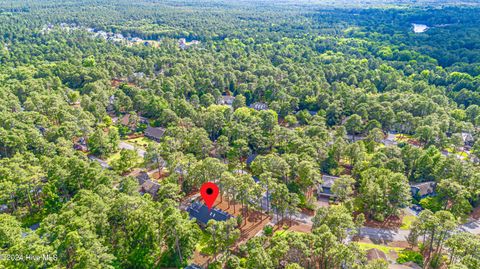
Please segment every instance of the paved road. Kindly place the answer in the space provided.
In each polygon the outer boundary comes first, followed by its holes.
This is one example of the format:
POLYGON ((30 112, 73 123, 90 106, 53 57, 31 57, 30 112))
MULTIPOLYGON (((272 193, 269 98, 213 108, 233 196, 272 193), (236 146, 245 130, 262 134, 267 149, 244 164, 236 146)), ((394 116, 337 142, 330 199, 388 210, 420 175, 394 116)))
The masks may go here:
POLYGON ((466 223, 459 226, 459 230, 460 230, 472 233, 473 234, 480 235, 480 219, 478 220, 471 220, 471 221, 466 223))
MULTIPOLYGON (((135 150, 135 146, 126 142, 122 141, 120 141, 119 146, 120 150, 121 149, 135 150)), ((146 151, 142 149, 138 148, 136 150, 139 156, 143 158, 145 155, 146 151)))
POLYGON ((360 230, 359 236, 363 238, 367 238, 371 240, 373 242, 377 244, 387 244, 388 242, 401 241, 406 241, 407 238, 410 232, 409 230, 399 230, 401 229, 396 230, 377 228, 366 227, 362 227, 360 230))
POLYGON ((101 166, 101 167, 105 169, 109 169, 111 168, 109 164, 105 161, 98 158, 92 155, 90 155, 87 157, 91 160, 98 162, 101 166))
MULTIPOLYGON (((293 220, 298 222, 301 223, 309 225, 313 225, 312 218, 313 220, 313 216, 310 216, 305 214, 301 212, 298 212, 291 217, 292 219, 293 220)), ((282 220, 282 219, 280 216, 278 219, 276 214, 275 214, 273 209, 271 209, 272 215, 273 213, 272 223, 275 224, 282 220)))

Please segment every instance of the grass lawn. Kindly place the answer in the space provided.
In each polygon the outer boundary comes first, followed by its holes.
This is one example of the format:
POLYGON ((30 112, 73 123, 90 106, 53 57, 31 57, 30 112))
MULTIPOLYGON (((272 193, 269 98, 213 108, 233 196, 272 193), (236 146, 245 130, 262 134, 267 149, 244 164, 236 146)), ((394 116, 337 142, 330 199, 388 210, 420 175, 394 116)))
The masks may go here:
POLYGON ((274 236, 280 237, 284 237, 288 234, 291 233, 295 233, 295 231, 291 231, 282 229, 283 230, 279 230, 275 231, 273 236, 276 237, 274 236))
MULTIPOLYGON (((111 165, 117 160, 120 158, 120 154, 121 150, 118 151, 110 156, 105 160, 109 165, 111 165)), ((137 158, 135 167, 139 166, 143 162, 143 158, 137 155, 137 158)))
POLYGON ((418 217, 411 215, 405 215, 402 219, 402 225, 400 227, 401 230, 409 230, 412 224, 416 219, 418 217))
POLYGON ((358 243, 360 249, 365 251, 371 249, 371 248, 375 248, 383 252, 388 255, 390 251, 394 251, 398 253, 404 249, 405 248, 396 247, 392 247, 384 245, 379 245, 371 243, 357 242, 357 245, 358 243))
POLYGON ((130 144, 134 145, 134 146, 144 150, 148 147, 148 144, 152 142, 151 140, 145 137, 137 137, 139 138, 129 139, 124 141, 130 144))
POLYGON ((120 151, 117 151, 117 152, 108 157, 105 161, 110 165, 112 165, 112 163, 120 158, 120 151))
POLYGON ((450 152, 448 153, 456 154, 463 157, 467 158, 468 156, 469 155, 465 152, 461 151, 457 151, 455 148, 451 147, 447 147, 446 149, 445 147, 445 151, 450 152))

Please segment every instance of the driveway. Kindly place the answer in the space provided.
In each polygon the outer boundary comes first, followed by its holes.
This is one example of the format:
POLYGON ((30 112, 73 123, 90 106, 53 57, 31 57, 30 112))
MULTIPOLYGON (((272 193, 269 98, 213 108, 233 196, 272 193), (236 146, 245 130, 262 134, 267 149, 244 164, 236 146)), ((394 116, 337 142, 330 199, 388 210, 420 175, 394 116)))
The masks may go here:
MULTIPOLYGON (((120 141, 119 146, 120 149, 135 150, 135 146, 124 141, 120 141)), ((138 148, 136 150, 138 155, 143 158, 145 155, 146 151, 142 149, 138 148)))
POLYGON ((107 169, 111 169, 110 165, 107 162, 92 155, 89 155, 88 157, 90 160, 98 162, 102 168, 107 169))

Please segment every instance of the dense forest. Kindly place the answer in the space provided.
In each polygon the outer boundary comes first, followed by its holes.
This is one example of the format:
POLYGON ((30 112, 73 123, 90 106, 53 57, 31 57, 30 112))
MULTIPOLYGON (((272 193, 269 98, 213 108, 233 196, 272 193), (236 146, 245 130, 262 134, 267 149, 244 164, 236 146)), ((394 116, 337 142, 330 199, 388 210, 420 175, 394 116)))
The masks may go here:
POLYGON ((383 268, 412 265, 428 268, 480 268, 479 212, 480 178, 480 12, 479 1, 313 1, 139 0, 27 1, 7 0, 0 3, 0 268, 383 268), (217 209, 228 212, 229 220, 201 222, 191 211, 201 184, 214 180, 220 187, 217 209), (367 231, 388 231, 409 235, 389 243, 364 240, 367 231), (397 258, 370 259, 372 249, 388 254, 395 249, 397 258), (426 27, 421 31, 415 30, 418 24, 426 27), (431 186, 424 194, 423 186, 431 186))

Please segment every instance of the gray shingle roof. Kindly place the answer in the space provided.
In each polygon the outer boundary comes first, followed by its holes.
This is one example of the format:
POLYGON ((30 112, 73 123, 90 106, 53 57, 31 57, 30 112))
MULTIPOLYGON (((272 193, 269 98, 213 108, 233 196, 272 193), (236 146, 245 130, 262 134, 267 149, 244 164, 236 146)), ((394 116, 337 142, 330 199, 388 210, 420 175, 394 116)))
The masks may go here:
POLYGON ((217 221, 225 221, 233 217, 233 216, 219 209, 213 208, 209 211, 207 206, 205 204, 197 202, 193 202, 187 209, 188 214, 189 213, 190 218, 194 218, 200 223, 204 225, 206 225, 207 224, 209 220, 213 219, 217 221))
POLYGON ((252 103, 249 107, 254 109, 257 110, 264 110, 268 109, 268 105, 265 103, 259 102, 255 102, 257 103, 252 103))
POLYGON ((148 126, 146 130, 145 131, 145 136, 150 137, 157 139, 159 139, 164 135, 165 131, 165 129, 160 127, 154 127, 148 126))

